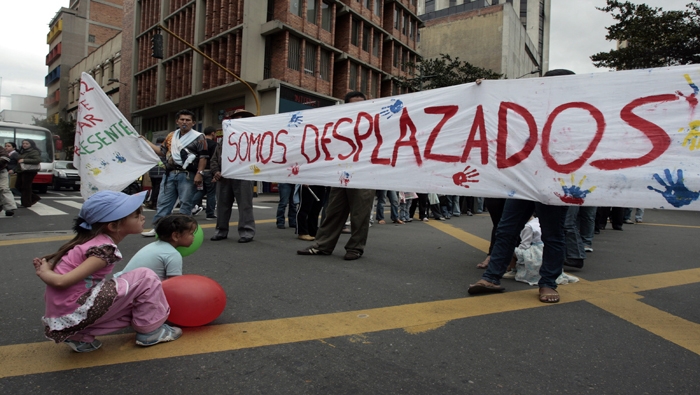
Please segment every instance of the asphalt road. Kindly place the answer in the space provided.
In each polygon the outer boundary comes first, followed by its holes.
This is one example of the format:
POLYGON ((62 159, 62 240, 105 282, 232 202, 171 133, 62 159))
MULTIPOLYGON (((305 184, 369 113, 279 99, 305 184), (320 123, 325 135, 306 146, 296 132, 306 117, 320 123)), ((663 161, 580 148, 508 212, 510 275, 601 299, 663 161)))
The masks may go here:
MULTIPOLYGON (((275 227, 276 195, 263 195, 255 199, 257 234, 253 243, 238 244, 234 224, 227 240, 211 242, 215 224, 198 215, 206 240, 197 253, 185 258, 184 273, 212 277, 227 291, 227 306, 222 315, 207 327, 185 329, 181 340, 148 348, 136 347, 131 329, 101 338, 105 346, 93 353, 78 354, 44 339, 42 324, 44 284, 35 276, 30 259, 56 251, 70 236, 68 229, 82 202, 76 192, 48 193, 37 213, 19 210, 16 218, 0 218, 0 318, 0 394, 136 393, 267 394, 436 394, 440 393, 519 394, 565 393, 576 394, 700 394, 700 276, 696 248, 700 230, 700 213, 647 210, 643 224, 625 225, 622 231, 605 230, 594 238, 594 249, 581 270, 568 272, 582 281, 560 287, 562 302, 553 306, 538 302, 536 287, 504 279, 505 294, 468 297, 467 284, 477 281, 483 271, 475 267, 485 256, 491 225, 488 214, 403 225, 373 225, 364 256, 356 261, 343 261, 345 235, 332 256, 298 256, 295 251, 311 244, 296 239, 293 230, 275 227)), ((118 245, 126 258, 115 271, 151 240, 134 234, 118 245)), ((154 213, 146 212, 148 225, 154 213)), ((238 221, 235 209, 231 222, 238 221)))

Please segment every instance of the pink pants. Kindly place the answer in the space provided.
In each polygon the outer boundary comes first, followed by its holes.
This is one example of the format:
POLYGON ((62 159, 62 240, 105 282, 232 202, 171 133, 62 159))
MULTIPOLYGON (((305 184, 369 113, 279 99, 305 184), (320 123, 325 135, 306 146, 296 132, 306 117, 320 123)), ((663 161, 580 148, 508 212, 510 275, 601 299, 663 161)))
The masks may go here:
POLYGON ((160 327, 168 318, 170 311, 159 277, 151 270, 146 268, 139 268, 128 272, 110 281, 115 281, 117 285, 117 295, 112 305, 107 312, 90 326, 70 337, 69 339, 88 343, 94 341, 95 336, 107 334, 131 326, 137 333, 148 333, 160 327))

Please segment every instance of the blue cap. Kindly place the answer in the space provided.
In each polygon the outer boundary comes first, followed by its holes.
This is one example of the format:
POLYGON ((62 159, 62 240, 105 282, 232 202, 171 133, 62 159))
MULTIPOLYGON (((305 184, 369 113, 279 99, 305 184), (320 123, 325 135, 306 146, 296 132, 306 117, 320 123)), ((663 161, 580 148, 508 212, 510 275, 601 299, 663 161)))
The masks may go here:
POLYGON ((120 192, 108 191, 99 191, 88 198, 80 210, 79 217, 86 221, 79 225, 86 229, 91 229, 93 224, 98 223, 105 223, 115 221, 126 217, 130 214, 134 212, 142 205, 147 193, 146 191, 132 195, 128 195, 120 192))

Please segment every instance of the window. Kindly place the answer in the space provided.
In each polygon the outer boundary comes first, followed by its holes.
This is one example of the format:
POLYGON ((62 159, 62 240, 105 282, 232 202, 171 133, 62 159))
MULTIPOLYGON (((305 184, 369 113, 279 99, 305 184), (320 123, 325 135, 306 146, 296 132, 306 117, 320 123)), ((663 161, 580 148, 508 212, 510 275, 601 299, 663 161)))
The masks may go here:
POLYGON ((360 91, 363 93, 368 94, 368 90, 369 74, 367 69, 365 68, 361 68, 361 72, 360 91))
POLYGON ((394 67, 399 67, 399 63, 400 57, 399 59, 400 54, 400 50, 398 46, 395 45, 394 47, 394 51, 393 56, 394 54, 393 61, 394 61, 393 64, 394 67))
POLYGON ((358 46, 359 44, 359 26, 360 22, 356 19, 353 18, 351 24, 351 44, 358 46))
POLYGON ((288 64, 288 68, 299 71, 301 62, 300 63, 301 57, 301 40, 295 36, 290 35, 289 37, 288 64))
POLYGON ((379 96, 379 74, 377 73, 372 73, 372 97, 374 98, 378 98, 379 96))
POLYGON ((394 11, 394 28, 398 30, 400 27, 400 14, 399 10, 395 8, 394 11))
POLYGON ((301 0, 290 0, 290 13, 302 17, 301 0))
POLYGON ((363 0, 363 6, 368 9, 369 9, 370 5, 370 0, 363 0))
POLYGON ((403 24, 402 34, 407 35, 408 33, 408 29, 409 17, 408 13, 404 13, 403 24))
POLYGON ((378 16, 381 16, 382 4, 382 0, 375 0, 374 5, 374 14, 378 16))
POLYGON ((321 5, 321 26, 323 29, 327 31, 331 31, 331 19, 332 9, 330 5, 328 4, 326 0, 324 0, 321 5))
POLYGON ((313 75, 315 74, 316 66, 316 46, 312 45, 307 42, 305 49, 305 61, 304 70, 306 74, 313 75))
POLYGON ((409 39, 413 40, 414 38, 415 26, 417 25, 414 23, 410 23, 409 39))
POLYGON ((362 49, 368 53, 370 49, 371 29, 369 26, 365 26, 364 25, 363 30, 362 49))
POLYGON ((392 96, 394 96, 398 94, 397 83, 394 81, 392 81, 392 96))
POLYGON ((406 51, 402 51, 402 57, 401 70, 404 71, 405 71, 405 63, 407 63, 407 53, 406 51))
POLYGON ((373 41, 372 54, 375 56, 379 56, 379 50, 381 37, 381 33, 375 31, 375 33, 373 37, 373 41))
POLYGON ((357 90, 357 68, 354 64, 350 62, 349 65, 350 68, 349 73, 349 89, 354 91, 357 90))
POLYGON ((93 43, 97 42, 96 41, 96 39, 95 35, 88 35, 88 42, 93 43))
POLYGON ((319 72, 320 78, 326 81, 330 81, 331 61, 331 53, 328 51, 322 49, 321 51, 320 68, 319 72))
POLYGON ((317 18, 318 0, 307 0, 307 10, 306 14, 307 18, 307 21, 314 24, 317 24, 317 18))

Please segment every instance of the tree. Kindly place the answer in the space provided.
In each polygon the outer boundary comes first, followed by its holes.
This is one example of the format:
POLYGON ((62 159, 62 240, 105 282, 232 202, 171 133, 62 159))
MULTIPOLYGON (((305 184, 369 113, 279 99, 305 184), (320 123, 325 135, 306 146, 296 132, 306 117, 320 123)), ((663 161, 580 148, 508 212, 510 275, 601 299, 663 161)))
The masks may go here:
POLYGON ((616 40, 620 44, 618 49, 595 54, 591 57, 596 67, 606 67, 620 70, 681 65, 700 63, 700 7, 697 2, 686 5, 687 10, 665 11, 661 8, 651 7, 645 4, 633 4, 628 1, 607 0, 607 7, 597 7, 597 9, 611 14, 617 23, 606 28, 608 32, 606 36, 606 40, 616 40))
POLYGON ((34 117, 34 125, 40 126, 49 129, 52 134, 59 136, 63 144, 63 151, 66 155, 66 160, 72 160, 73 156, 74 141, 75 137, 76 123, 74 120, 69 121, 65 121, 61 118, 57 124, 51 122, 45 119, 40 120, 34 117))
POLYGON ((414 91, 433 89, 473 82, 480 78, 487 79, 497 79, 503 76, 490 70, 477 67, 465 61, 460 61, 458 57, 453 60, 448 54, 440 54, 441 58, 429 59, 424 59, 418 62, 408 62, 404 65, 418 75, 414 78, 408 79, 404 77, 399 77, 399 84, 404 87, 407 87, 414 91))

